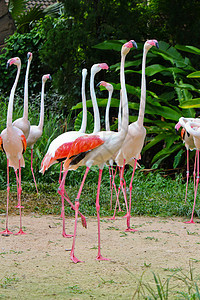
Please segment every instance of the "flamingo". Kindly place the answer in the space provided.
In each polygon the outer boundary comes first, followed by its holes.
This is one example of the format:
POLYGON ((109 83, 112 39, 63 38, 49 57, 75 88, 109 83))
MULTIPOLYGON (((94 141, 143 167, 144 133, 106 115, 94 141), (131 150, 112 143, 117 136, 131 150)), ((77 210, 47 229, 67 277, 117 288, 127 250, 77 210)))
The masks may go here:
POLYGON ((9 195, 10 188, 9 183, 9 167, 13 167, 16 173, 19 168, 19 178, 16 177, 17 181, 18 206, 20 210, 20 227, 19 231, 17 235, 25 234, 22 229, 22 225, 21 208, 23 208, 21 205, 21 194, 22 190, 21 185, 21 167, 25 167, 25 161, 24 163, 23 153, 26 149, 26 139, 24 134, 22 130, 17 127, 13 126, 12 121, 14 96, 19 77, 20 73, 21 65, 21 61, 19 57, 15 57, 8 60, 7 65, 10 66, 13 64, 17 66, 17 72, 16 76, 15 81, 11 90, 9 100, 7 115, 7 124, 6 128, 1 132, 0 139, 0 145, 1 149, 5 152, 7 159, 7 198, 6 221, 6 226, 5 230, 0 234, 7 236, 12 233, 8 228, 8 217, 9 195))
POLYGON ((25 78, 24 91, 24 108, 23 117, 18 119, 13 122, 13 126, 17 127, 22 130, 24 134, 26 139, 27 139, 29 134, 30 128, 30 123, 28 119, 28 79, 30 66, 32 59, 32 53, 30 52, 28 52, 27 57, 28 61, 27 66, 25 78))
MULTIPOLYGON (((184 144, 185 144, 187 155, 187 163, 186 180, 186 189, 185 198, 185 202, 186 204, 188 186, 189 178, 189 150, 194 150, 195 148, 194 139, 192 135, 187 132, 185 128, 185 124, 189 121, 193 121, 195 119, 191 118, 186 118, 182 117, 178 120, 180 121, 175 125, 175 129, 177 133, 178 131, 181 126, 183 127, 181 131, 181 136, 184 144)), ((193 176, 194 176, 194 190, 195 188, 195 178, 196 160, 196 154, 195 156, 195 160, 193 176)))
POLYGON ((51 78, 50 74, 45 74, 47 75, 43 75, 42 80, 41 99, 40 118, 38 126, 34 125, 31 125, 30 127, 30 131, 27 140, 27 146, 31 148, 31 170, 33 177, 37 193, 38 193, 38 190, 34 174, 33 167, 33 149, 34 145, 41 136, 43 131, 44 117, 44 92, 45 84, 48 79, 51 80, 51 78))
MULTIPOLYGON (((98 86, 104 86, 108 91, 108 99, 106 107, 105 120, 105 127, 106 131, 110 131, 109 113, 110 109, 111 100, 113 92, 113 85, 109 83, 104 81, 100 81, 97 85, 98 86)), ((112 209, 112 196, 113 186, 117 194, 116 187, 114 180, 114 176, 115 176, 113 172, 113 161, 111 158, 109 161, 109 170, 110 180, 111 198, 110 204, 111 208, 109 209, 112 209), (113 181, 112 179, 113 176, 113 181)), ((121 211, 120 205, 119 208, 121 211)))
POLYGON ((136 122, 132 123, 128 126, 128 132, 121 148, 116 156, 115 161, 119 167, 123 167, 125 163, 133 166, 133 170, 131 179, 129 187, 130 192, 129 205, 129 210, 127 214, 127 229, 124 231, 135 231, 135 229, 130 228, 131 199, 132 184, 137 164, 137 160, 140 158, 140 154, 143 147, 146 134, 146 130, 144 126, 143 127, 145 109, 146 99, 146 84, 145 73, 146 57, 149 50, 152 46, 156 46, 158 48, 158 44, 157 40, 147 40, 144 45, 143 53, 142 66, 141 94, 140 103, 139 113, 138 118, 136 122))
POLYGON ((196 150, 197 162, 197 171, 196 184, 194 196, 194 201, 192 213, 190 221, 186 222, 187 223, 195 223, 193 219, 194 211, 196 203, 196 199, 198 186, 199 182, 199 159, 200 141, 200 126, 199 119, 193 119, 193 121, 190 121, 186 122, 185 127, 186 131, 193 136, 195 146, 196 150))
POLYGON ((98 226, 98 249, 97 260, 110 260, 101 255, 100 234, 100 213, 99 215, 100 207, 99 200, 101 179, 102 175, 103 167, 107 161, 114 157, 115 153, 119 150, 124 140, 128 130, 128 103, 125 82, 124 70, 125 58, 128 53, 134 45, 137 49, 137 45, 135 41, 131 40, 123 45, 121 51, 121 64, 120 77, 122 92, 123 115, 122 122, 122 127, 120 132, 102 131, 88 135, 82 136, 76 139, 71 147, 67 158, 64 164, 64 172, 70 168, 77 169, 81 165, 86 165, 86 171, 83 178, 78 194, 75 201, 75 218, 74 233, 72 247, 70 256, 72 261, 75 263, 81 262, 74 254, 75 247, 75 243, 77 227, 77 221, 79 206, 79 200, 84 183, 87 175, 92 165, 98 165, 99 169, 99 175, 97 191, 96 202, 96 206, 98 226))
MULTIPOLYGON (((81 136, 85 135, 86 126, 87 120, 86 100, 85 96, 82 97, 83 107, 83 122, 84 126, 81 126, 81 130, 75 131, 66 132, 60 135, 52 141, 43 160, 41 164, 41 168, 40 172, 44 173, 50 166, 54 164, 65 160, 67 157, 71 147, 75 139, 81 136)), ((91 96, 93 103, 96 101, 96 97, 94 89, 94 77, 100 70, 104 69, 108 70, 108 65, 105 63, 98 63, 93 65, 91 69, 90 82, 90 90, 91 96)), ((63 231, 62 235, 65 237, 70 237, 73 235, 67 235, 65 232, 64 206, 64 199, 63 199, 65 191, 64 187, 65 183, 65 180, 67 173, 66 171, 63 175, 63 178, 58 191, 62 198, 62 212, 61 214, 63 218, 63 231)), ((93 105, 94 115, 94 132, 100 131, 100 117, 98 107, 93 105)), ((79 212, 82 220, 82 224, 86 229, 87 225, 86 220, 84 216, 79 212)), ((72 203, 69 199, 69 197, 64 197, 74 210, 75 208, 72 203)))

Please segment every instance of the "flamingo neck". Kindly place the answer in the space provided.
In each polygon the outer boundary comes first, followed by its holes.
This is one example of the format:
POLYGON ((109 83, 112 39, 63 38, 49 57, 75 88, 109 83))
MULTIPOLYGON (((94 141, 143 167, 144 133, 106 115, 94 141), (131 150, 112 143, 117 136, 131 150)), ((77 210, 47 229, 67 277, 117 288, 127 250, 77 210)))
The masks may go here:
POLYGON ((43 129, 44 119, 44 95, 45 81, 42 81, 42 85, 41 96, 41 100, 40 115, 40 119, 38 127, 41 131, 43 129))
POLYGON ((29 74, 30 64, 31 63, 29 59, 27 65, 25 80, 24 89, 24 108, 23 117, 24 119, 28 120, 28 78, 29 74))
POLYGON ((14 97, 15 92, 19 78, 21 67, 21 65, 18 65, 17 68, 17 74, 15 80, 15 81, 11 90, 9 100, 7 115, 7 128, 11 128, 12 126, 13 107, 14 97))
POLYGON ((110 126, 109 117, 110 103, 111 103, 112 91, 109 91, 108 101, 107 104, 106 108, 105 123, 106 131, 110 131, 110 126))
POLYGON ((120 102, 119 106, 118 119, 118 133, 121 129, 121 120, 122 122, 121 117, 121 109, 122 111, 121 105, 122 107, 121 99, 122 95, 121 97, 121 89, 120 92, 120 102))
POLYGON ((122 102, 122 117, 121 128, 120 132, 123 134, 126 134, 128 130, 129 118, 128 102, 127 91, 126 92, 125 77, 124 71, 125 59, 126 55, 122 54, 121 57, 121 64, 120 73, 121 89, 120 94, 121 92, 121 97, 120 101, 122 102))
POLYGON ((79 132, 84 133, 86 131, 87 123, 87 111, 86 100, 85 87, 86 75, 84 75, 82 81, 82 103, 83 107, 82 122, 81 127, 79 131, 79 132))
POLYGON ((148 50, 144 48, 143 52, 142 67, 142 73, 141 90, 140 105, 138 119, 137 121, 139 126, 143 126, 145 110, 146 98, 146 83, 145 74, 146 58, 148 50))
POLYGON ((90 83, 90 90, 93 107, 94 113, 94 129, 93 133, 96 133, 100 131, 100 116, 98 107, 97 103, 96 96, 94 88, 94 77, 97 72, 92 70, 91 72, 90 83))

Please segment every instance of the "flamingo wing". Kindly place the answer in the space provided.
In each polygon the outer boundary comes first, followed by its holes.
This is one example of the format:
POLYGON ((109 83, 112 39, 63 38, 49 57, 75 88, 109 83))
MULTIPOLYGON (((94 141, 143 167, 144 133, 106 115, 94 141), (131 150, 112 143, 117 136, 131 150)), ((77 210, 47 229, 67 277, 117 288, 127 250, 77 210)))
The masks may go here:
POLYGON ((72 160, 75 160, 76 157, 83 158, 85 153, 94 149, 102 145, 105 142, 97 135, 86 135, 78 138, 74 141, 70 151, 66 160, 64 164, 64 169, 66 169, 69 165, 72 160))
POLYGON ((1 136, 0 137, 0 150, 4 151, 3 146, 3 140, 1 136))
POLYGON ((23 148, 23 154, 25 152, 27 147, 27 143, 26 140, 25 135, 21 135, 21 137, 23 148))

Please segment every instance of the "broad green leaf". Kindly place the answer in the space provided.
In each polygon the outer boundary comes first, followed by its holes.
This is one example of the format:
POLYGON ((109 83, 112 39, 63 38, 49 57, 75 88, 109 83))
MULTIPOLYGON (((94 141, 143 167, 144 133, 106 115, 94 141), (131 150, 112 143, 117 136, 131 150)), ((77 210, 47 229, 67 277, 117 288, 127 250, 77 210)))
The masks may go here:
POLYGON ((179 107, 184 108, 200 108, 200 98, 194 98, 196 99, 192 99, 187 101, 182 102, 179 106, 179 107))
POLYGON ((182 148, 177 154, 174 159, 173 166, 175 168, 178 166, 181 160, 184 150, 182 148))
POLYGON ((166 155, 170 155, 175 152, 179 150, 179 149, 183 147, 183 146, 182 142, 181 144, 174 145, 170 148, 165 148, 160 151, 153 157, 152 162, 153 163, 159 159, 166 155))
POLYGON ((186 46, 177 44, 175 47, 176 49, 187 52, 195 54, 200 55, 200 49, 193 46, 186 46))
POLYGON ((195 88, 193 85, 189 84, 179 84, 181 85, 174 84, 167 82, 169 83, 164 83, 160 80, 158 80, 154 79, 149 82, 152 83, 159 85, 166 86, 170 87, 177 88, 187 89, 193 91, 200 92, 200 90, 195 88))
POLYGON ((121 51, 121 48, 124 43, 126 43, 126 40, 115 40, 111 41, 105 41, 94 46, 92 47, 95 48, 103 50, 110 50, 121 51))
POLYGON ((197 72, 190 73, 188 76, 187 74, 187 78, 199 78, 200 76, 200 71, 195 71, 197 72))
POLYGON ((145 151, 152 147, 158 143, 162 140, 164 140, 166 138, 166 134, 162 134, 158 135, 151 140, 152 141, 148 143, 143 149, 143 151, 145 151))
MULTIPOLYGON (((91 133, 92 132, 94 127, 93 122, 93 115, 89 112, 87 110, 87 126, 86 131, 87 133, 91 133)), ((75 131, 76 131, 80 130, 82 122, 82 118, 83 112, 81 111, 78 115, 75 121, 74 126, 75 131)))

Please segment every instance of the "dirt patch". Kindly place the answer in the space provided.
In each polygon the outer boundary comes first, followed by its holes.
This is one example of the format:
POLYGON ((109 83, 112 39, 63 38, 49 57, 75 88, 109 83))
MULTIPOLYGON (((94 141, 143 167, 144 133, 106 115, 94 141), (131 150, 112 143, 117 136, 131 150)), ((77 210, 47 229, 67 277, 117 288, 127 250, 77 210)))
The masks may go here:
MULTIPOLYGON (((79 219, 78 227, 76 249, 75 253, 78 258, 85 261, 76 265, 70 260, 71 238, 63 238, 61 234, 62 230, 62 220, 57 216, 41 216, 32 214, 23 217, 23 224, 27 235, 21 236, 12 235, 8 237, 0 236, 0 298, 5 299, 131 299, 137 286, 141 274, 146 270, 146 280, 150 278, 152 270, 166 277, 168 271, 176 269, 188 270, 190 260, 195 261, 195 268, 199 269, 200 253, 200 224, 185 224, 181 218, 168 219, 160 218, 136 217, 132 218, 131 222, 138 231, 134 233, 124 233, 126 223, 123 218, 117 218, 114 222, 104 217, 101 222, 102 255, 112 260, 99 262, 95 260, 97 253, 97 223, 96 218, 87 218, 88 228, 84 230, 79 219)), ((18 232, 19 216, 9 216, 9 229, 14 232, 18 232)), ((74 219, 69 217, 66 221, 66 232, 73 234, 74 219)), ((5 216, 0 216, 1 228, 4 230, 5 216)))

